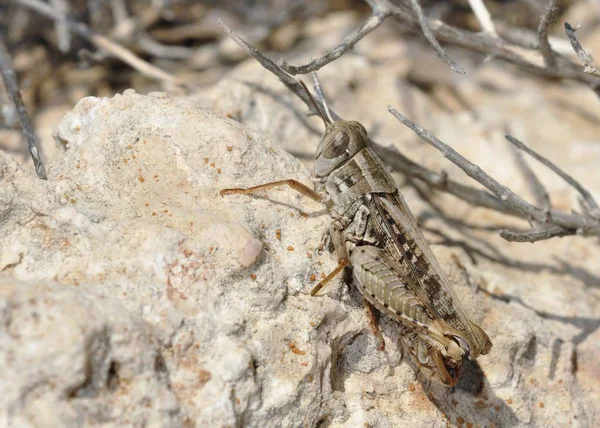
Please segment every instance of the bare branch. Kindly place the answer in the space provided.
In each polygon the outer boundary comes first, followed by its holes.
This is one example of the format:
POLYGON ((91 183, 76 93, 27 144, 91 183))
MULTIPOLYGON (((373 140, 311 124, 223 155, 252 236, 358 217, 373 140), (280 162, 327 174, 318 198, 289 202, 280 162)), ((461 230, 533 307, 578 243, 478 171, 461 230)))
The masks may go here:
POLYGON ((483 1, 484 0, 468 0, 469 4, 479 23, 483 31, 487 32, 492 35, 496 36, 497 34, 495 27, 490 14, 483 1))
POLYGON ((8 50, 0 32, 0 72, 3 78, 9 98, 11 98, 20 121, 23 133, 27 142, 28 148, 33 161, 37 176, 41 179, 47 180, 47 174, 40 156, 35 134, 22 99, 15 73, 13 68, 8 50))
POLYGON ((313 86, 316 93, 323 107, 325 118, 332 123, 334 120, 332 116, 323 90, 319 80, 316 72, 312 72, 313 80, 313 86))
MULTIPOLYGON (((59 49, 63 54, 69 51, 71 44, 71 35, 68 28, 61 22, 57 21, 55 24, 55 29, 57 36, 57 40, 59 49)), ((68 14, 70 10, 70 6, 67 0, 51 0, 50 2, 57 12, 65 19, 68 14)))
POLYGON ((411 7, 418 19, 421 30, 425 37, 434 49, 440 58, 448 64, 452 70, 460 74, 465 75, 466 71, 455 62, 448 55, 438 42, 432 32, 427 19, 424 15, 423 11, 418 0, 410 0, 411 7))
POLYGON ((585 203, 586 210, 594 212, 598 212, 599 208, 597 203, 589 191, 583 187, 580 183, 553 163, 527 146, 517 139, 507 134, 505 138, 519 149, 523 151, 550 169, 578 191, 582 197, 582 198, 585 203))
MULTIPOLYGON (((438 20, 428 20, 425 16, 418 0, 405 0, 410 6, 400 2, 394 3, 389 0, 365 0, 372 9, 372 15, 358 28, 345 38, 343 42, 326 55, 301 66, 294 66, 280 59, 279 64, 281 68, 293 75, 308 73, 319 69, 340 57, 369 33, 379 26, 388 16, 392 16, 395 20, 412 30, 423 34, 442 59, 448 63, 453 70, 463 75, 466 71, 453 61, 439 44, 437 40, 514 64, 530 72, 554 79, 572 79, 589 85, 600 94, 595 77, 581 71, 577 65, 563 57, 555 58, 548 42, 547 32, 548 26, 555 17, 554 8, 555 0, 551 0, 546 13, 542 16, 538 33, 525 31, 528 40, 524 43, 518 38, 509 42, 497 36, 495 26, 491 21, 482 0, 469 0, 475 13, 486 31, 476 33, 450 26, 438 20)), ((512 29, 508 34, 512 37, 516 29, 512 29)))
POLYGON ((507 230, 500 230, 500 236, 504 239, 511 242, 528 242, 532 243, 553 238, 573 235, 577 234, 577 230, 570 229, 566 229, 556 226, 545 229, 523 232, 519 232, 507 230))
POLYGON ((55 10, 50 5, 39 0, 12 0, 16 3, 31 9, 47 17, 65 25, 73 32, 84 38, 106 52, 128 64, 142 74, 151 78, 182 86, 187 86, 184 82, 167 72, 151 64, 136 56, 132 51, 101 35, 95 33, 89 27, 82 23, 74 21, 65 17, 62 13, 55 10))
MULTIPOLYGON (((484 32, 475 33, 447 25, 440 21, 433 21, 428 25, 437 40, 514 64, 530 72, 554 79, 570 79, 594 86, 598 84, 596 78, 580 71, 577 65, 561 57, 560 68, 555 70, 545 67, 540 54, 540 61, 535 58, 537 49, 525 49, 520 46, 508 43, 504 40, 484 32)), ((401 4, 396 4, 386 0, 369 0, 369 3, 381 4, 390 9, 392 18, 415 31, 420 31, 419 19, 414 15, 410 9, 401 4)))
POLYGON ((382 146, 370 140, 373 144, 373 148, 382 159, 395 170, 404 174, 422 181, 431 187, 453 195, 465 201, 474 206, 490 209, 514 216, 520 216, 520 213, 504 203, 487 191, 464 185, 448 178, 446 173, 439 174, 414 162, 396 150, 382 146))
POLYGON ((574 50, 580 60, 584 66, 584 72, 596 76, 600 77, 600 73, 596 67, 593 63, 591 56, 584 50, 577 38, 575 34, 578 28, 574 28, 566 21, 564 25, 566 34, 569 39, 574 50))
POLYGON ((582 234, 591 235, 600 235, 600 221, 594 217, 575 214, 568 214, 555 210, 545 210, 534 206, 526 201, 510 189, 502 185, 486 173, 482 169, 465 158, 449 146, 430 134, 424 129, 415 124, 391 107, 387 110, 401 122, 412 130, 422 139, 441 152, 443 156, 450 160, 472 178, 484 186, 503 202, 521 213, 524 218, 542 223, 552 224, 569 229, 580 229, 582 234))
MULTIPOLYGON (((576 233, 600 235, 600 221, 592 217, 575 214, 566 214, 559 211, 538 208, 525 201, 509 189, 501 185, 478 167, 467 160, 448 146, 430 135, 390 107, 390 112, 414 131, 422 138, 442 152, 445 156, 486 187, 490 192, 461 184, 449 179, 445 173, 439 174, 417 164, 392 148, 383 147, 371 141, 376 152, 391 166, 410 177, 418 179, 435 188, 452 194, 476 206, 488 208, 504 213, 524 217, 528 220, 532 220, 568 230, 570 234, 576 233)), ((300 83, 271 60, 241 38, 220 21, 223 28, 232 39, 268 70, 274 74, 295 94, 304 102, 312 113, 319 114, 315 105, 300 83)), ((525 233, 543 237, 551 233, 559 237, 558 231, 547 232, 534 231, 525 233)), ((315 101, 322 105, 324 98, 320 95, 315 101)), ((337 120, 340 117, 331 110, 331 117, 337 120)), ((507 231, 509 237, 518 233, 507 231)), ((539 240, 548 238, 534 238, 539 240)))
POLYGON ((528 164, 525 160, 520 150, 513 146, 515 158, 516 161, 523 174, 526 181, 530 187, 537 205, 545 209, 551 209, 551 203, 549 195, 545 188, 528 164))
POLYGON ((550 0, 548 5, 544 13, 541 17, 540 23, 538 29, 538 39, 539 49, 544 58, 544 61, 547 68, 552 69, 557 69, 557 64, 548 39, 548 26, 557 18, 558 12, 558 5, 557 7, 558 0, 550 0))
POLYGON ((219 20, 218 22, 226 33, 231 37, 234 42, 247 51, 249 55, 256 59, 263 67, 278 77, 283 84, 292 92, 298 96, 307 106, 311 114, 319 115, 320 113, 316 108, 308 95, 300 83, 293 77, 288 74, 274 62, 255 48, 249 44, 243 39, 231 30, 223 21, 219 20))
POLYGON ((371 15, 360 27, 356 29, 345 38, 342 43, 337 46, 327 54, 304 65, 296 66, 290 64, 281 59, 277 64, 290 75, 305 74, 318 70, 337 59, 350 50, 365 36, 378 27, 390 14, 388 10, 382 7, 374 7, 371 15))
MULTIPOLYGON (((374 141, 370 140, 376 152, 394 169, 404 174, 418 179, 432 187, 454 195, 475 206, 487 208, 511 215, 519 215, 519 213, 486 191, 467 186, 449 179, 446 174, 439 174, 416 163, 394 149, 382 146, 374 141)), ((306 104, 312 114, 319 114, 299 82, 293 77, 289 75, 270 59, 264 55, 254 47, 250 45, 222 22, 219 22, 225 32, 241 47, 245 50, 264 67, 279 78, 286 87, 306 104)), ((337 119, 341 118, 335 112, 331 111, 332 118, 337 119)), ((322 98, 318 97, 317 101, 322 102, 322 98)))

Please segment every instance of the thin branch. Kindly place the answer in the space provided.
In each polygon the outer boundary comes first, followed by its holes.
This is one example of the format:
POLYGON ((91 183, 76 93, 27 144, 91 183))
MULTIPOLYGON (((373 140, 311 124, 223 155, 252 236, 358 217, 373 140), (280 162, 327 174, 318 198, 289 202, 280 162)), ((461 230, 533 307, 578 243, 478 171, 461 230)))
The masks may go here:
POLYGON ((103 36, 95 33, 85 24, 66 18, 62 13, 57 11, 48 4, 44 3, 39 0, 12 0, 16 3, 31 9, 49 18, 66 25, 72 31, 108 53, 126 63, 144 75, 151 78, 182 86, 186 86, 184 82, 162 69, 157 67, 138 57, 130 50, 103 36))
POLYGON ((432 188, 451 194, 461 199, 474 206, 491 209, 506 214, 520 217, 520 213, 504 203, 487 191, 462 184, 448 178, 446 173, 439 174, 414 162, 395 149, 384 147, 370 140, 376 153, 389 165, 395 170, 404 174, 422 181, 432 188))
MULTIPOLYGON (((414 162, 392 148, 384 147, 377 143, 370 140, 376 152, 394 169, 408 176, 415 177, 432 187, 454 195, 475 206, 487 208, 511 215, 520 215, 517 211, 505 204, 487 191, 474 188, 448 179, 447 175, 434 172, 414 162)), ((265 68, 278 77, 285 86, 305 103, 311 114, 319 114, 312 102, 298 81, 283 70, 270 59, 235 33, 220 20, 220 24, 224 30, 232 39, 237 44, 245 50, 265 68)), ((334 111, 330 111, 332 118, 337 119, 341 118, 334 111)))
POLYGON ((325 55, 310 62, 304 65, 296 66, 290 64, 281 59, 277 64, 290 75, 305 74, 318 70, 337 59, 350 50, 365 36, 381 25, 381 24, 391 13, 382 7, 374 7, 371 16, 358 28, 352 32, 337 46, 325 55))
POLYGON ((596 67, 593 63, 591 56, 584 50, 577 38, 575 34, 578 28, 574 28, 566 21, 564 25, 566 34, 570 41, 573 49, 584 66, 584 72, 596 76, 600 77, 600 73, 596 67))
POLYGON ((220 19, 219 23, 223 29, 233 41, 245 50, 265 68, 269 71, 277 76, 280 80, 288 89, 299 97, 308 107, 311 114, 319 115, 319 112, 313 104, 310 98, 300 83, 294 78, 288 74, 269 58, 264 55, 253 46, 248 43, 234 32, 220 19))
POLYGON ((37 176, 41 179, 47 180, 47 174, 40 156, 37 142, 34 131, 28 116, 27 111, 24 105, 14 70, 11 61, 9 52, 0 33, 0 69, 7 92, 9 96, 12 100, 16 111, 19 118, 24 136, 27 142, 28 148, 33 161, 37 176))
POLYGON ((528 184, 536 202, 536 204, 544 209, 551 209, 551 204, 550 197, 547 191, 524 158, 522 152, 517 148, 513 146, 513 150, 516 162, 522 172, 525 179, 528 184))
POLYGON ((538 27, 538 39, 539 49, 544 59, 546 67, 550 69, 557 69, 557 63, 548 39, 548 26, 557 18, 558 12, 558 0, 550 0, 548 5, 544 13, 541 17, 540 23, 538 27))
POLYGON ((553 163, 527 146, 522 142, 515 138, 506 134, 505 138, 519 149, 523 151, 547 167, 559 176, 565 181, 579 192, 585 204, 585 208, 589 211, 598 212, 599 208, 597 203, 589 191, 583 187, 580 183, 553 163))
MULTIPOLYGON (((534 49, 527 49, 508 43, 504 40, 484 32, 475 33, 444 24, 438 20, 430 22, 429 26, 437 40, 517 65, 527 71, 547 77, 557 79, 570 79, 595 86, 598 82, 596 78, 580 71, 577 65, 561 57, 560 69, 556 70, 548 69, 543 63, 541 56, 539 61, 531 55, 536 53, 534 49)), ((389 9, 393 18, 400 23, 415 31, 420 31, 419 21, 408 6, 393 3, 388 0, 369 0, 370 3, 383 5, 389 9)))
MULTIPOLYGON (((65 53, 69 51, 71 44, 71 35, 68 28, 61 22, 58 20, 55 24, 55 28, 59 50, 63 53, 65 53)), ((70 6, 67 0, 51 0, 50 2, 57 12, 65 19, 68 14, 70 10, 70 6)))
POLYGON ((194 49, 182 46, 167 45, 159 43, 146 32, 142 32, 137 35, 137 40, 140 49, 156 58, 178 59, 182 60, 190 58, 195 53, 194 49))
POLYGON ((526 201, 510 189, 502 185, 486 173, 482 169, 465 158, 449 146, 430 134, 424 129, 415 124, 391 107, 387 110, 402 123, 411 129, 421 138, 439 151, 448 159, 460 168, 468 175, 486 188, 502 201, 521 213, 524 218, 542 223, 554 224, 569 229, 580 229, 582 234, 591 235, 600 235, 600 221, 593 217, 574 214, 568 214, 555 210, 545 210, 534 206, 526 201))
MULTIPOLYGON (((449 159, 464 170, 470 176, 485 186, 490 192, 469 187, 448 179, 446 173, 438 174, 419 165, 404 156, 393 149, 374 144, 375 151, 389 164, 408 176, 419 179, 431 186, 455 195, 462 199, 475 205, 492 209, 512 215, 519 215, 527 219, 549 224, 578 233, 590 235, 600 235, 600 221, 592 217, 575 214, 566 214, 559 211, 538 208, 528 203, 509 189, 501 185, 478 167, 467 160, 451 148, 432 136, 390 107, 390 112, 414 131, 423 139, 437 148, 449 159)), ((300 83, 254 47, 247 43, 224 24, 220 22, 221 26, 234 41, 243 48, 264 67, 278 77, 286 87, 302 100, 313 114, 319 114, 316 107, 300 83)), ((547 236, 550 232, 533 231, 539 236, 547 236)), ((336 120, 340 118, 331 110, 331 116, 336 120)), ((507 232, 512 237, 517 232, 507 232)), ((315 102, 323 103, 321 98, 315 102)), ((559 232, 552 232, 557 236, 559 232)))
POLYGON ((418 0, 410 0, 410 4, 413 11, 417 17, 422 32, 425 37, 441 59, 445 61, 450 67, 454 71, 465 76, 466 71, 451 59, 439 43, 432 32, 427 19, 425 16, 418 0))
POLYGON ((323 107, 325 117, 332 123, 334 120, 332 116, 323 90, 317 75, 316 71, 312 72, 313 80, 313 86, 318 98, 319 98, 320 102, 323 107))
POLYGON ((497 36, 496 30, 490 14, 483 1, 484 0, 468 0, 469 4, 479 23, 483 31, 487 32, 492 35, 497 36))
MULTIPOLYGON (((391 16, 398 22, 414 31, 423 33, 440 57, 459 73, 465 74, 464 70, 449 57, 437 40, 516 65, 532 73, 555 79, 570 79, 590 85, 596 92, 600 94, 595 77, 581 71, 577 65, 563 57, 554 58, 557 67, 547 66, 550 56, 543 53, 547 40, 547 30, 550 14, 544 21, 545 14, 540 23, 541 30, 546 36, 530 32, 523 31, 531 41, 525 40, 525 44, 518 38, 508 42, 490 31, 472 32, 447 25, 438 20, 428 20, 425 16, 418 0, 405 0, 410 6, 398 2, 394 3, 388 0, 364 0, 372 9, 372 15, 357 29, 345 38, 343 42, 326 55, 301 66, 295 66, 280 60, 279 65, 291 74, 304 74, 319 69, 338 58, 351 49, 355 44, 381 24, 387 16, 391 16), (540 44, 540 36, 543 40, 540 44)), ((484 6, 482 0, 469 0, 475 7, 484 6)), ((480 22, 485 22, 485 18, 480 14, 480 22)), ((511 37, 516 30, 512 29, 509 33, 511 37)), ((490 25, 486 22, 485 26, 489 29, 490 25)))
POLYGON ((500 231, 500 236, 504 239, 511 242, 528 242, 533 243, 539 241, 551 239, 551 238, 568 236, 577 234, 577 230, 569 229, 565 229, 559 226, 555 226, 546 229, 523 232, 518 232, 504 229, 500 231))

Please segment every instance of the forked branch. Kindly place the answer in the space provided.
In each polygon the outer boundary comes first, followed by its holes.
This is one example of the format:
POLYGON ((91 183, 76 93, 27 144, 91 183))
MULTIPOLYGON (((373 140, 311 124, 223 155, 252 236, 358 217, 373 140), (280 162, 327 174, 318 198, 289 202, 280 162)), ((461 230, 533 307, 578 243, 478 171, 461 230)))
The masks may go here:
MULTIPOLYGON (((472 32, 448 25, 438 20, 431 20, 427 18, 418 0, 401 0, 393 2, 386 0, 364 0, 372 9, 371 16, 359 27, 352 32, 338 45, 324 56, 302 65, 292 65, 282 60, 279 63, 282 69, 293 75, 310 73, 319 69, 337 59, 350 50, 362 39, 378 27, 389 17, 409 29, 423 34, 440 58, 446 62, 453 70, 463 75, 466 71, 454 61, 441 46, 440 42, 460 47, 496 59, 508 62, 535 74, 555 79, 575 80, 589 85, 596 91, 600 82, 597 78, 600 74, 593 65, 590 58, 578 42, 575 49, 585 66, 584 72, 576 64, 561 56, 556 57, 548 40, 548 29, 557 16, 557 0, 550 0, 544 13, 541 17, 537 32, 529 32, 522 30, 511 32, 510 42, 505 38, 499 37, 484 3, 480 0, 469 0, 472 10, 481 24, 484 32, 472 32), (530 38, 534 40, 533 44, 529 42, 530 38)), ((573 43, 574 37, 574 29, 566 32, 573 43)))
MULTIPOLYGON (((435 172, 414 162, 397 151, 380 145, 371 140, 377 153, 391 166, 398 171, 422 181, 432 187, 454 195, 476 206, 493 209, 508 214, 517 215, 516 211, 503 203, 487 191, 464 185, 448 178, 446 175, 435 172)), ((293 93, 305 103, 309 110, 310 114, 318 115, 319 113, 302 86, 296 79, 288 74, 273 61, 254 47, 249 44, 222 22, 220 23, 225 32, 241 47, 251 56, 257 60, 263 67, 272 73, 293 93)), ((341 118, 332 110, 330 115, 335 119, 341 118)))
POLYGON ((371 16, 358 28, 353 31, 344 39, 342 43, 337 46, 325 55, 310 62, 304 65, 298 66, 291 65, 283 60, 279 60, 279 66, 288 73, 292 75, 303 74, 307 74, 317 70, 339 58, 345 53, 353 48, 362 38, 381 25, 390 14, 388 10, 377 6, 373 8, 371 16))
MULTIPOLYGON (((528 202, 508 188, 497 181, 453 149, 390 107, 389 111, 399 120, 411 129, 469 175, 473 179, 486 187, 487 191, 464 185, 448 178, 447 174, 434 172, 416 163, 393 149, 383 147, 372 141, 376 152, 391 166, 410 177, 420 180, 432 187, 454 195, 475 206, 484 207, 508 214, 518 216, 536 224, 537 228, 529 232, 501 231, 500 235, 505 239, 516 242, 533 242, 550 238, 577 234, 586 235, 600 235, 600 220, 593 215, 597 206, 590 193, 567 174, 541 156, 525 146, 514 143, 519 148, 544 163, 580 192, 588 209, 584 214, 566 213, 553 209, 548 206, 538 207, 528 202)), ((257 49, 249 44, 221 22, 223 28, 237 44, 243 48, 262 65, 280 79, 288 89, 301 99, 313 114, 319 114, 314 103, 320 103, 323 110, 326 108, 319 97, 311 100, 302 84, 257 49)), ((331 117, 335 119, 340 118, 335 112, 330 111, 331 117)))
POLYGON ((465 158, 452 148, 438 139, 423 128, 415 124, 392 107, 388 107, 389 112, 402 123, 413 131, 423 140, 438 150, 445 157, 461 169, 473 179, 483 185, 501 201, 521 213, 522 217, 542 226, 538 229, 524 233, 502 231, 501 236, 506 239, 517 242, 533 242, 554 237, 577 234, 586 235, 600 235, 600 220, 594 215, 597 211, 597 204, 589 192, 575 180, 552 163, 512 137, 506 137, 519 148, 543 163, 581 193, 588 208, 585 214, 565 213, 558 210, 538 207, 526 201, 507 187, 501 184, 476 165, 465 158))

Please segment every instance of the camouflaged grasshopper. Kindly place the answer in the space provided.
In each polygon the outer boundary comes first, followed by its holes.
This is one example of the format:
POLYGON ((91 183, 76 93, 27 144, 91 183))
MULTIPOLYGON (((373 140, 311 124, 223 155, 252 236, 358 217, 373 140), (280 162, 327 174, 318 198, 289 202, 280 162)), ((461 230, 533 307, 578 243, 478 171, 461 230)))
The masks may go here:
POLYGON ((383 338, 376 325, 371 305, 398 322, 401 327, 401 335, 415 363, 426 376, 449 386, 454 386, 458 381, 462 362, 488 352, 492 344, 485 332, 469 320, 457 296, 429 247, 411 211, 382 162, 368 145, 367 131, 357 121, 333 120, 322 95, 322 108, 303 85, 326 128, 316 151, 314 177, 317 184, 316 191, 293 179, 272 182, 248 188, 223 189, 220 195, 249 194, 280 186, 287 186, 314 200, 325 204, 334 220, 328 230, 338 261, 338 266, 310 292, 314 296, 322 287, 347 266, 352 268, 353 280, 364 298, 371 320, 371 325, 380 342, 380 350, 384 347, 383 338))

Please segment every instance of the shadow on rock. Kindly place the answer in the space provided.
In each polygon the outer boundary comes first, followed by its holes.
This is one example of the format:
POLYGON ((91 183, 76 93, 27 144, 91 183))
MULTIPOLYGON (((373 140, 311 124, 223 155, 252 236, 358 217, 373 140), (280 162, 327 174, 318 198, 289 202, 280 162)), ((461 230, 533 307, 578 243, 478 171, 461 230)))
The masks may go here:
POLYGON ((422 387, 430 400, 448 419, 452 426, 486 426, 513 427, 519 425, 519 421, 515 413, 505 401, 495 395, 481 368, 477 362, 468 360, 463 363, 461 378, 456 386, 450 389, 429 380, 421 380, 422 387))

